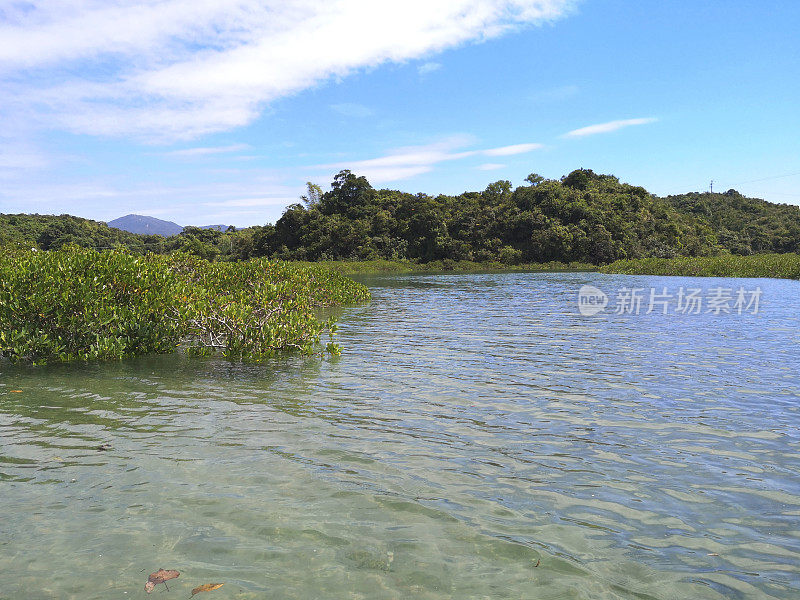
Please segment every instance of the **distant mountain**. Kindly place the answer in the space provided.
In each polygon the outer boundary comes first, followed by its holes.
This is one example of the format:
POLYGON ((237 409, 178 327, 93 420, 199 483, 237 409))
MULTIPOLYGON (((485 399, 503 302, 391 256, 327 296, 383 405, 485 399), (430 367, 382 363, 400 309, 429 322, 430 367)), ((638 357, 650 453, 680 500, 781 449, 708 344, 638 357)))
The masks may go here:
POLYGON ((173 222, 158 219, 153 217, 131 214, 107 222, 108 226, 132 233, 140 234, 159 235, 167 237, 180 234, 183 230, 183 227, 173 222))
POLYGON ((212 229, 223 232, 227 230, 228 229, 228 225, 221 224, 217 224, 215 225, 211 225, 199 226, 200 229, 212 229))
MULTIPOLYGON (((184 227, 173 222, 162 220, 153 217, 131 214, 118 218, 107 223, 108 226, 135 234, 156 235, 167 237, 183 233, 184 227)), ((222 224, 198 226, 197 229, 211 229, 223 232, 227 230, 229 226, 222 224)))

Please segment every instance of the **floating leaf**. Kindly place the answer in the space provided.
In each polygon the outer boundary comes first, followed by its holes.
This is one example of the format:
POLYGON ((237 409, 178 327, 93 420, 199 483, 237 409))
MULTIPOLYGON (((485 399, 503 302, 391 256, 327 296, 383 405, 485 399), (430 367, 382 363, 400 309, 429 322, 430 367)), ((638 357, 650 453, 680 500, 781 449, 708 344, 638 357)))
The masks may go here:
POLYGON ((11 390, 8 392, 13 393, 22 393, 22 390, 11 390))
POLYGON ((161 567, 157 572, 150 574, 147 582, 145 585, 145 590, 148 594, 152 592, 156 585, 164 583, 166 587, 166 581, 176 578, 181 574, 176 570, 165 570, 161 567))
POLYGON ((191 597, 198 593, 211 591, 215 590, 223 586, 223 583, 208 583, 210 584, 205 584, 197 587, 192 590, 191 597))

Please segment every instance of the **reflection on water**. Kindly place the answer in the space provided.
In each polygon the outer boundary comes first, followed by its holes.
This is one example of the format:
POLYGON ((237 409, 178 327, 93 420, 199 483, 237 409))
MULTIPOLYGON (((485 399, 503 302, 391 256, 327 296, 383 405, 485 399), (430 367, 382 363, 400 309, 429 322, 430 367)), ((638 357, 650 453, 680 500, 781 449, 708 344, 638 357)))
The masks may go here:
POLYGON ((695 280, 572 274, 491 274, 375 277, 367 280, 374 294, 371 305, 342 310, 339 338, 346 352, 339 358, 289 359, 255 366, 166 355, 110 364, 0 369, 0 598, 120 598, 141 593, 148 574, 161 566, 183 572, 170 588, 178 596, 205 582, 225 581, 218 598, 709 598, 797 598, 800 594, 800 325, 797 314, 799 282, 762 280, 762 312, 757 315, 578 315, 576 290, 586 282, 602 288, 699 285, 695 280))

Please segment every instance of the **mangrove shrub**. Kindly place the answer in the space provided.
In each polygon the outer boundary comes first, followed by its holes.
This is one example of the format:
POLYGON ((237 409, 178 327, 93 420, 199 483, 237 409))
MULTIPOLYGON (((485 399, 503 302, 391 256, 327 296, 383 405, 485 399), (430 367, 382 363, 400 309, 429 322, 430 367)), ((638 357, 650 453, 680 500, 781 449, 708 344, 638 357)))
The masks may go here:
MULTIPOLYGON (((262 260, 233 263, 211 263, 193 255, 179 253, 167 256, 135 255, 119 251, 97 251, 68 246, 56 251, 32 251, 6 248, 0 258, 0 354, 14 361, 46 362, 99 359, 118 359, 142 354, 173 351, 179 344, 192 353, 222 352, 225 356, 258 359, 286 350, 308 354, 316 351, 322 331, 334 329, 332 321, 320 322, 315 315, 318 307, 368 300, 369 294, 365 287, 341 275, 320 268, 295 266, 262 260)), ((335 345, 329 344, 328 351, 339 352, 335 345)))

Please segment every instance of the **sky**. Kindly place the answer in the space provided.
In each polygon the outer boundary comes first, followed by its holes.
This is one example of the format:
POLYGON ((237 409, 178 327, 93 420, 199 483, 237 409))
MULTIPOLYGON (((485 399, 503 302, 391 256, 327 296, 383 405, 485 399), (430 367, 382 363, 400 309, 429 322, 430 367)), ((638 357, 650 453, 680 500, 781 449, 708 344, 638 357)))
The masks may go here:
POLYGON ((139 0, 0 0, 0 213, 69 214, 104 221, 135 212, 189 225, 232 224, 240 227, 277 221, 287 205, 298 201, 308 180, 325 188, 342 168, 366 176, 373 186, 434 195, 479 190, 500 179, 520 186, 532 171, 555 180, 580 167, 611 175, 660 195, 697 191, 733 189, 774 202, 800 204, 800 4, 797 0, 449 0, 139 0))

